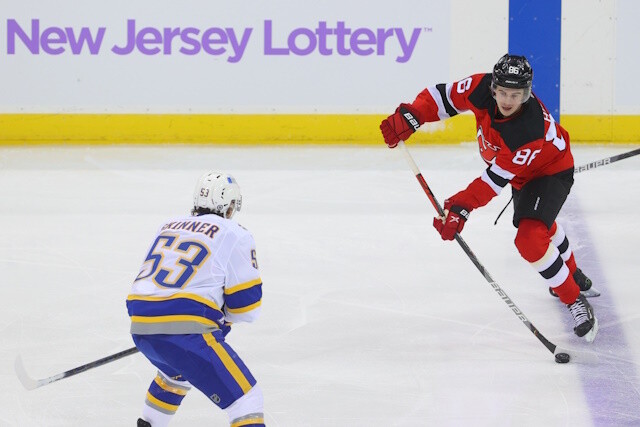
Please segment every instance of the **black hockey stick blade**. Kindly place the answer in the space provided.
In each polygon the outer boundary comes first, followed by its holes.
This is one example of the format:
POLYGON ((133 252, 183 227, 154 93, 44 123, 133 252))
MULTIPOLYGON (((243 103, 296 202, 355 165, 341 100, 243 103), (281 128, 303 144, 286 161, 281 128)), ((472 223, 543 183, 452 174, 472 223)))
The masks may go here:
POLYGON ((35 379, 27 373, 20 355, 17 356, 15 360, 14 366, 16 374, 22 385, 28 390, 32 390, 43 386, 78 374, 93 368, 98 367, 138 352, 136 346, 128 349, 89 363, 55 375, 41 379, 35 379))

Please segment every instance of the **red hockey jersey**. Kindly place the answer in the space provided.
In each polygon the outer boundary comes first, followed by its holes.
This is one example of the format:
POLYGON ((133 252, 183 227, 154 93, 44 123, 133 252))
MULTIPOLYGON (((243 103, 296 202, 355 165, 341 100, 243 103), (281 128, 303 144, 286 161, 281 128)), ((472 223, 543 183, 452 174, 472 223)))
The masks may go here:
POLYGON ((497 105, 491 90, 491 74, 477 74, 456 82, 448 84, 439 84, 427 88, 420 93, 412 105, 417 111, 420 124, 446 119, 465 111, 471 110, 475 114, 479 148, 482 158, 488 165, 482 176, 472 183, 463 203, 468 208, 472 209, 485 205, 509 183, 517 190, 534 178, 555 174, 572 168, 574 163, 570 149, 568 132, 557 123, 540 100, 533 93, 518 112, 507 118, 500 118, 497 105))

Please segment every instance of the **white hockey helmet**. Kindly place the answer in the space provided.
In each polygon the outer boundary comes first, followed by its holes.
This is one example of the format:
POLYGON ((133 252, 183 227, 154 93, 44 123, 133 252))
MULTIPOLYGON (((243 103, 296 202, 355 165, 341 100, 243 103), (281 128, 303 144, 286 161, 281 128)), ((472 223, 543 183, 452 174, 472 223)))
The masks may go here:
POLYGON ((234 178, 230 175, 223 172, 210 171, 202 175, 199 179, 194 191, 192 215, 198 215, 212 213, 228 219, 232 218, 236 211, 240 211, 242 204, 242 198, 239 186, 234 178))

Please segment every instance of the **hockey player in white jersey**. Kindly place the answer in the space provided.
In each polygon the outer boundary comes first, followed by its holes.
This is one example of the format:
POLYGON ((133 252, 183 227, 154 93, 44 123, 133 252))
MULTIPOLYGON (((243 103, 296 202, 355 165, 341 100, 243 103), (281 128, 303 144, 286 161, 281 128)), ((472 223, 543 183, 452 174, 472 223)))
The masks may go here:
POLYGON ((209 172, 201 176, 194 191, 192 215, 173 219, 160 226, 127 299, 128 312, 131 318, 131 333, 136 346, 159 370, 147 393, 138 427, 166 427, 189 389, 194 386, 227 413, 232 427, 251 427, 264 426, 262 393, 251 373, 236 353, 224 340, 234 322, 253 322, 261 311, 262 287, 256 256, 255 243, 252 234, 231 219, 243 204, 239 186, 232 176, 224 173, 209 172))

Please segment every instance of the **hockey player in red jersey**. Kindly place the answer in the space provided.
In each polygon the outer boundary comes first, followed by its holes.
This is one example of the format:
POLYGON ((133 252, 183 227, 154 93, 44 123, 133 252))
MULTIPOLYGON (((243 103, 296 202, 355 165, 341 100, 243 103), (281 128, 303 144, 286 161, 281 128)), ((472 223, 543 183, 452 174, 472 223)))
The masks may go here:
POLYGON ((567 238, 560 224, 555 221, 573 185, 574 163, 571 152, 568 132, 557 123, 541 101, 531 91, 533 72, 526 57, 506 54, 495 65, 492 73, 475 74, 456 82, 431 86, 422 91, 412 104, 400 104, 396 112, 382 121, 380 127, 386 144, 392 149, 402 140, 406 140, 424 123, 446 119, 468 110, 474 112, 480 153, 488 168, 465 189, 448 198, 444 204, 445 218, 434 218, 433 225, 444 240, 452 240, 456 233, 461 232, 472 211, 483 206, 500 193, 507 184, 511 184, 514 203, 513 223, 517 230, 515 244, 520 254, 546 281, 550 289, 568 308, 574 320, 574 333, 590 342, 594 340, 598 330, 598 323, 590 304, 581 292, 591 288, 591 282, 577 266, 567 238))

